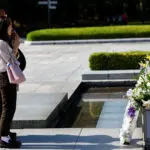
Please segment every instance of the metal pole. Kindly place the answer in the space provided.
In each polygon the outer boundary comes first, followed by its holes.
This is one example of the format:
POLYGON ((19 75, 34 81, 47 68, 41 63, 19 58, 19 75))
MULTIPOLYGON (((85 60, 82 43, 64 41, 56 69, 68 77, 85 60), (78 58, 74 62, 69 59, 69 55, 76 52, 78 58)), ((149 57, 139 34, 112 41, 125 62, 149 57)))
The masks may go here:
POLYGON ((49 7, 50 5, 50 0, 48 0, 48 27, 51 28, 51 12, 49 7))

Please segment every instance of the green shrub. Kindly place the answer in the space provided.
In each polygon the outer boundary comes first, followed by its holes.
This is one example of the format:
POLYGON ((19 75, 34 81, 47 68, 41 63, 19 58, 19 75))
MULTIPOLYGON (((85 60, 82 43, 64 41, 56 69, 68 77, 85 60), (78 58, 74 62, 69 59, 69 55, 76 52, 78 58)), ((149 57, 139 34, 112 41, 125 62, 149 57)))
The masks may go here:
POLYGON ((48 40, 61 40, 80 39, 102 39, 115 38, 119 38, 138 37, 149 37, 150 35, 150 25, 128 25, 124 26, 113 26, 97 27, 93 27, 75 28, 67 28, 49 29, 45 29, 33 31, 27 34, 27 40, 31 41, 48 40))
POLYGON ((136 52, 130 51, 132 52, 108 52, 100 52, 91 54, 89 58, 89 66, 91 70, 109 70, 126 69, 139 69, 139 62, 143 61, 147 55, 150 55, 150 52, 146 52, 134 51, 136 52))

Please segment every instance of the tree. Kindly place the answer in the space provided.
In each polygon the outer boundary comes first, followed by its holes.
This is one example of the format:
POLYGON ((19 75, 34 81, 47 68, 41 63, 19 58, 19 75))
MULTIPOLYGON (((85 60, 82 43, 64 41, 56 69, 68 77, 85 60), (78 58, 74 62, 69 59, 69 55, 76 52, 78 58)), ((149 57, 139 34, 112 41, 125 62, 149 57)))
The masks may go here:
POLYGON ((35 16, 36 12, 35 9, 36 11, 37 1, 39 0, 8 0, 9 7, 9 11, 8 12, 10 17, 11 15, 11 18, 15 19, 21 22, 27 22, 34 21, 35 16))

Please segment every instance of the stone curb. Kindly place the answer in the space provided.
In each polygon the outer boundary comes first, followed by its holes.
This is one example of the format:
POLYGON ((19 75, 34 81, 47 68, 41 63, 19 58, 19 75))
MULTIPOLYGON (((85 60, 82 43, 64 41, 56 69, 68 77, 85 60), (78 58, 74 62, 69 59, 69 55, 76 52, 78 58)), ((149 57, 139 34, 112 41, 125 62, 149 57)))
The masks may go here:
POLYGON ((110 70, 108 71, 88 71, 82 74, 82 80, 122 80, 135 79, 138 75, 140 71, 141 70, 110 70))
POLYGON ((57 44, 90 44, 94 43, 92 44, 97 43, 126 43, 141 42, 150 42, 150 38, 122 38, 120 39, 98 39, 82 40, 61 40, 45 41, 30 41, 24 40, 24 44, 31 45, 42 45, 57 44))

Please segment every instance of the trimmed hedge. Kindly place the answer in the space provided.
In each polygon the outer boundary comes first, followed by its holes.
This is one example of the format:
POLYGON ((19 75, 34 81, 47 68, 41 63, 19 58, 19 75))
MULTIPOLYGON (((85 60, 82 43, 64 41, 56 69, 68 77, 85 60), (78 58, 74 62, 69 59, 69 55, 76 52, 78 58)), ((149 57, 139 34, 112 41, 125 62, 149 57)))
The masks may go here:
POLYGON ((114 26, 96 27, 92 27, 74 28, 67 28, 49 29, 45 29, 33 31, 27 34, 27 40, 32 41, 52 40, 62 40, 81 39, 101 39, 116 38, 120 38, 139 37, 150 37, 150 25, 126 25, 124 26, 114 26))
POLYGON ((147 55, 150 55, 150 52, 133 51, 131 52, 100 52, 91 54, 89 58, 89 66, 91 70, 111 70, 128 69, 139 69, 139 62, 143 61, 147 55))

